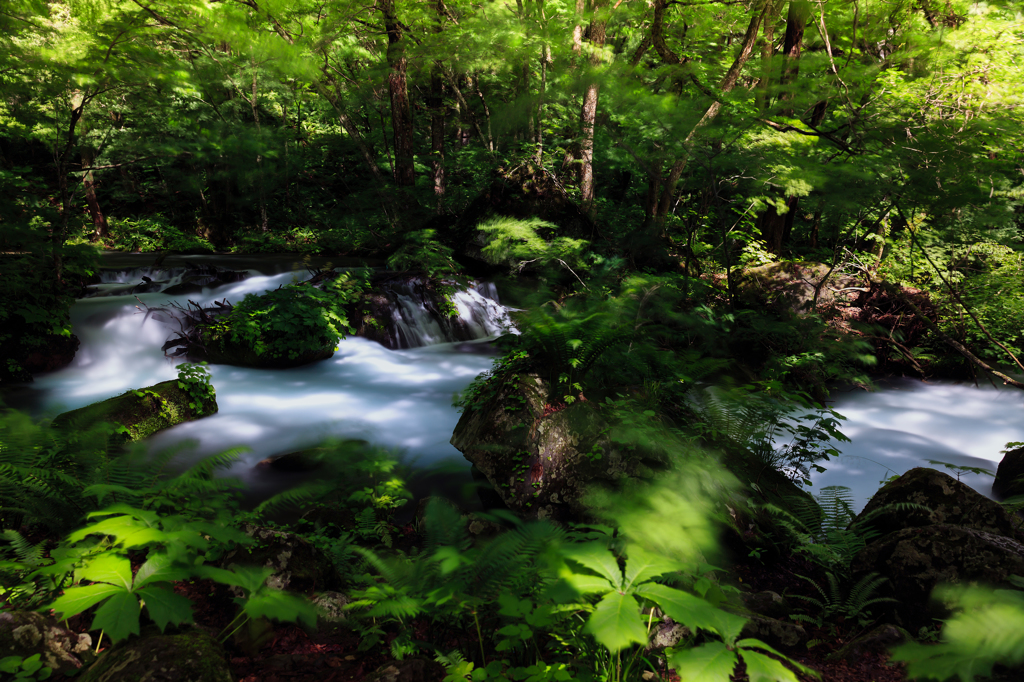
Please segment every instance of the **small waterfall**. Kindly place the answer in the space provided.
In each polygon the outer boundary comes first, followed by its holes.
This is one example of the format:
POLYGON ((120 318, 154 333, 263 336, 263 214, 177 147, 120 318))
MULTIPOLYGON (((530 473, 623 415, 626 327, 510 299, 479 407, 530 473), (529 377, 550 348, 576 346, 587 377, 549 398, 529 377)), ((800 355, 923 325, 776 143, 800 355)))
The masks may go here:
POLYGON ((390 316, 387 340, 390 348, 413 348, 448 342, 468 341, 487 338, 510 332, 517 333, 508 315, 508 310, 497 303, 497 291, 492 283, 477 284, 452 294, 451 301, 458 313, 452 317, 445 313, 441 297, 422 277, 399 281, 381 284, 381 291, 390 303, 390 316))
POLYGON ((166 293, 172 295, 198 293, 209 288, 240 281, 248 276, 249 272, 220 269, 214 266, 189 264, 185 267, 140 267, 125 269, 101 269, 97 276, 98 281, 85 289, 82 298, 119 296, 149 293, 166 293))

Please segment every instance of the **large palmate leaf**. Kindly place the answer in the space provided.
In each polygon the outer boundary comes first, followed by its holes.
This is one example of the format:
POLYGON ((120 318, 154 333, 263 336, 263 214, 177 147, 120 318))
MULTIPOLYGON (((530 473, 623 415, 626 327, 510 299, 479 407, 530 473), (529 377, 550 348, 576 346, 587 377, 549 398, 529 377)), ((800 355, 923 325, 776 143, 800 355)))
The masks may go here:
POLYGON ((695 629, 708 630, 720 636, 730 646, 739 635, 747 619, 718 608, 703 599, 677 589, 654 583, 647 583, 637 588, 636 593, 657 603, 665 613, 678 622, 695 629))
POLYGON ((564 548, 563 553, 567 558, 580 564, 604 578, 611 584, 607 587, 617 588, 621 587, 623 578, 617 559, 607 547, 601 543, 595 542, 588 542, 570 545, 564 548))
POLYGON ((612 652, 618 651, 632 644, 647 644, 647 632, 640 614, 638 603, 633 596, 611 591, 602 598, 589 618, 584 630, 612 652))
POLYGON ((125 639, 131 634, 138 634, 140 629, 139 624, 139 618, 141 607, 136 595, 124 590, 120 590, 97 609, 90 629, 95 630, 101 629, 114 641, 125 639))
POLYGON ((50 606, 62 619, 67 619, 116 594, 125 590, 121 587, 104 583, 98 583, 92 585, 68 588, 63 595, 54 601, 50 606))
POLYGON ((162 632, 169 623, 180 624, 192 621, 192 605, 190 599, 175 593, 170 589, 152 586, 139 589, 136 593, 142 598, 149 616, 162 632))
POLYGON ((738 661, 737 654, 721 642, 712 642, 697 647, 676 651, 669 656, 669 666, 674 669, 682 680, 691 680, 703 682, 729 682, 732 673, 738 661))

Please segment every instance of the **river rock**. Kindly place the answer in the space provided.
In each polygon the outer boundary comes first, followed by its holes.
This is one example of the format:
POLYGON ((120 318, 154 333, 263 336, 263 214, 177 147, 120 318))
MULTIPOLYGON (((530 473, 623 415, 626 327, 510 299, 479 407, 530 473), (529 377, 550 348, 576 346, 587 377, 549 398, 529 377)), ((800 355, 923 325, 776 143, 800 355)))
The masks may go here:
POLYGON ((1024 495, 1024 447, 1020 447, 1006 453, 999 464, 992 488, 994 494, 1002 499, 1024 495))
POLYGON ((77 634, 61 626, 57 622, 38 613, 22 611, 0 611, 0 657, 17 656, 24 658, 39 654, 43 663, 58 673, 69 673, 80 669, 83 663, 80 657, 91 652, 92 641, 89 634, 77 634))
POLYGON ((993 534, 1015 538, 1019 523, 999 504, 945 473, 929 468, 918 467, 910 470, 895 480, 890 482, 877 491, 854 521, 853 526, 862 529, 870 528, 880 536, 907 528, 944 524, 971 528, 993 534), (932 511, 919 510, 883 509, 901 502, 914 502, 932 511))
POLYGON ((140 441, 157 432, 185 422, 208 416, 218 411, 216 398, 202 400, 198 409, 189 406, 196 401, 179 386, 176 379, 137 390, 131 390, 119 396, 58 415, 52 422, 53 427, 60 429, 75 429, 81 426, 90 426, 102 420, 123 427, 121 437, 126 441, 140 441))
POLYGON ((451 442, 489 481, 509 509, 526 518, 546 518, 561 521, 583 518, 586 512, 582 499, 588 486, 595 483, 616 484, 631 478, 652 473, 640 454, 627 456, 612 444, 606 433, 606 425, 598 408, 588 401, 579 400, 568 406, 553 407, 547 403, 548 386, 539 376, 525 374, 513 381, 504 383, 495 396, 478 407, 466 409, 456 427, 451 442))
POLYGON ((874 571, 889 579, 880 589, 881 596, 891 596, 899 601, 882 607, 891 609, 896 623, 915 633, 920 626, 931 624, 932 619, 948 616, 945 606, 929 601, 933 590, 938 584, 962 584, 975 582, 1010 587, 1008 576, 1024 574, 1024 545, 1013 539, 975 529, 945 524, 906 528, 889 534, 869 544, 854 557, 851 567, 853 582, 874 571))
POLYGON ((105 653, 81 676, 81 682, 231 682, 232 678, 222 649, 215 639, 202 631, 195 630, 184 634, 151 636, 132 640, 105 653))
POLYGON ((274 573, 267 579, 267 584, 273 588, 304 593, 334 589, 340 586, 341 579, 329 557, 322 551, 298 535, 265 527, 246 525, 242 530, 255 540, 256 544, 250 548, 237 549, 226 554, 222 561, 223 565, 238 564, 253 564, 273 569, 274 573))

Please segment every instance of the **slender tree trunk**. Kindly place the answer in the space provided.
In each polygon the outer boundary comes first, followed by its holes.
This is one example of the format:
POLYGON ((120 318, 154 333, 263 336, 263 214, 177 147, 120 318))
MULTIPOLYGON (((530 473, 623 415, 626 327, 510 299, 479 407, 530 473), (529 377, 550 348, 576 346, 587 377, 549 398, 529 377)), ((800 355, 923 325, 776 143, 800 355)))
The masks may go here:
MULTIPOLYGON (((794 99, 794 92, 790 86, 796 82, 799 72, 799 61, 802 50, 802 44, 807 18, 810 12, 810 4, 805 0, 791 0, 789 5, 783 51, 784 60, 782 73, 780 77, 781 90, 779 99, 783 101, 790 101, 794 99)), ((786 116, 793 116, 793 108, 787 108, 779 112, 786 116)))
MULTIPOLYGON (((108 235, 108 226, 107 221, 102 211, 95 191, 97 184, 92 170, 86 170, 82 179, 85 196, 94 230, 92 239, 93 241, 105 239, 108 235)), ((92 149, 82 149, 82 162, 83 168, 87 169, 93 165, 94 160, 92 149)))
POLYGON ((441 75, 438 71, 440 67, 436 66, 431 76, 431 95, 429 104, 431 111, 431 161, 433 184, 436 203, 436 211, 439 216, 443 211, 445 188, 445 148, 444 144, 445 130, 445 112, 443 98, 443 83, 441 75))
MULTIPOLYGON (((783 49, 783 67, 780 79, 781 91, 779 97, 780 102, 792 103, 795 94, 790 86, 796 82, 799 72, 799 62, 806 23, 810 10, 810 6, 807 0, 790 0, 783 49)), ((799 203, 799 197, 789 196, 785 200, 786 212, 781 212, 772 204, 762 216, 760 229, 768 251, 773 254, 781 255, 783 245, 791 231, 799 203)), ((791 106, 786 106, 779 111, 783 116, 794 116, 794 111, 791 106)))
MULTIPOLYGON (((698 131, 717 117, 722 105, 720 100, 716 100, 711 103, 703 116, 684 140, 682 156, 676 160, 664 182, 657 213, 657 222, 663 226, 671 207, 677 185, 688 162, 694 139, 698 131)), ((729 92, 735 87, 742 69, 751 56, 761 23, 768 13, 770 5, 769 0, 763 0, 762 4, 751 17, 739 52, 730 68, 719 83, 719 89, 723 94, 729 92)))
MULTIPOLYGON (((592 75, 587 84, 581 111, 580 178, 581 202, 584 212, 592 214, 594 205, 595 195, 593 161, 595 124, 598 104, 599 84, 592 75)), ((606 41, 606 22, 597 16, 601 6, 601 0, 595 0, 591 9, 594 14, 591 20, 589 34, 591 48, 590 63, 591 68, 596 68, 602 61, 601 51, 606 41)))
POLYGON ((540 66, 540 72, 541 76, 539 93, 535 117, 536 122, 535 129, 535 147, 534 162, 539 166, 543 166, 543 146, 544 142, 543 135, 544 118, 543 117, 546 92, 547 74, 547 68, 550 58, 550 48, 545 44, 541 49, 540 66))
POLYGON ((383 0, 380 6, 383 12, 385 28, 388 36, 387 57, 390 69, 387 81, 390 97, 392 125, 394 136, 395 161, 394 174, 396 183, 400 186, 411 186, 415 184, 413 132, 412 112, 407 89, 407 72, 408 64, 404 49, 403 34, 395 12, 395 0, 383 0))

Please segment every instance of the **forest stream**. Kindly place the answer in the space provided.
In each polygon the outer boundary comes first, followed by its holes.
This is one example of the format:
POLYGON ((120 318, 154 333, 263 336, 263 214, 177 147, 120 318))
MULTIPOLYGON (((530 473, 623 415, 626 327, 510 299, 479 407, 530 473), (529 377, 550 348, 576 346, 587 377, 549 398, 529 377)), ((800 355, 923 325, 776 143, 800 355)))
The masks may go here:
MULTIPOLYGON (((268 496, 293 480, 287 475, 258 469, 254 464, 269 456, 301 449, 329 437, 364 440, 388 448, 419 470, 449 461, 464 469, 466 463, 449 440, 460 415, 451 400, 479 374, 489 369, 494 355, 486 341, 509 323, 492 287, 481 285, 454 296, 462 318, 476 321, 476 342, 448 343, 424 310, 401 304, 395 314, 404 317, 420 347, 391 350, 361 337, 346 337, 332 359, 293 369, 264 370, 219 364, 209 367, 221 410, 215 415, 162 432, 150 440, 153 450, 185 446, 184 464, 239 445, 248 449, 227 473, 241 478, 254 498, 268 496)), ((120 255, 106 259, 102 280, 90 297, 79 299, 72 308, 72 325, 83 345, 71 365, 6 394, 9 405, 45 417, 175 377, 179 359, 166 358, 160 348, 177 328, 176 320, 151 309, 191 300, 205 306, 223 298, 236 303, 248 293, 261 293, 311 274, 287 256, 233 257, 188 256, 188 261, 250 272, 245 280, 202 290, 201 294, 132 293, 146 277, 166 284, 147 287, 160 290, 174 285, 181 263, 167 264, 163 270, 144 267, 153 257, 120 255)), ((826 463, 827 472, 812 476, 814 492, 826 485, 850 486, 858 510, 885 479, 931 460, 994 471, 1006 442, 1024 440, 1019 417, 1024 406, 1024 394, 1014 389, 899 379, 881 380, 877 391, 835 390, 831 406, 848 419, 839 427, 853 442, 836 444, 843 456, 826 463)), ((959 478, 987 496, 991 494, 991 476, 962 472, 959 478)))

